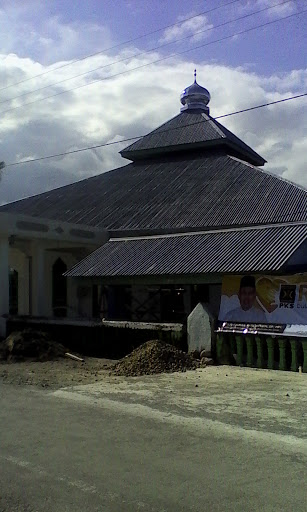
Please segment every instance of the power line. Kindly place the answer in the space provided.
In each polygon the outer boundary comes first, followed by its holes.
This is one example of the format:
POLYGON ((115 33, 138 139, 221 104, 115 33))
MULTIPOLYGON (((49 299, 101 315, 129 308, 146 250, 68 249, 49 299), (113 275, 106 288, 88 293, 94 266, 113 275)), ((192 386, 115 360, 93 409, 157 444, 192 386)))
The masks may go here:
POLYGON ((131 69, 116 73, 107 77, 99 78, 85 84, 80 85, 70 89, 63 91, 41 98, 35 100, 0 112, 0 114, 4 114, 26 106, 32 105, 32 104, 56 97, 60 95, 80 89, 108 79, 123 75, 149 66, 153 64, 156 64, 169 59, 176 56, 185 54, 192 51, 208 46, 215 43, 224 41, 232 38, 235 36, 242 35, 262 27, 268 26, 273 24, 299 15, 307 12, 307 8, 297 13, 290 14, 290 15, 260 24, 255 26, 212 41, 178 52, 169 55, 131 69))
POLYGON ((234 23, 263 12, 288 3, 293 0, 286 0, 282 2, 272 5, 242 16, 205 29, 204 30, 196 31, 194 34, 183 37, 173 41, 162 44, 148 50, 135 54, 131 56, 116 60, 110 63, 93 69, 61 80, 45 86, 35 89, 31 91, 25 92, 17 96, 13 97, 0 101, 0 104, 6 103, 27 96, 27 95, 36 93, 54 86, 59 85, 74 79, 87 75, 96 71, 101 70, 116 64, 129 60, 129 59, 139 57, 166 47, 167 46, 192 38, 200 34, 211 31, 215 29, 223 27, 231 23, 234 23))
MULTIPOLYGON (((212 120, 216 120, 228 117, 262 108, 286 102, 292 100, 301 98, 307 96, 307 92, 301 94, 292 96, 285 98, 243 109, 229 113, 218 116, 214 118, 210 118, 207 120, 199 121, 185 125, 177 127, 159 131, 159 134, 164 133, 183 128, 208 122, 212 120)), ((127 138, 116 141, 90 146, 83 148, 78 149, 60 153, 23 161, 19 161, 5 165, 5 167, 9 167, 24 164, 36 162, 40 161, 64 156, 86 151, 114 145, 139 139, 146 135, 140 135, 133 137, 127 138)))
POLYGON ((199 13, 195 15, 191 16, 180 21, 152 31, 128 40, 110 47, 74 60, 68 63, 61 65, 49 70, 31 77, 27 78, 4 87, 0 89, 0 92, 7 89, 20 84, 34 79, 58 70, 72 65, 78 62, 80 62, 101 54, 102 53, 113 50, 119 47, 136 41, 175 26, 180 25, 188 21, 217 10, 231 5, 237 3, 242 0, 232 0, 232 1, 199 13))

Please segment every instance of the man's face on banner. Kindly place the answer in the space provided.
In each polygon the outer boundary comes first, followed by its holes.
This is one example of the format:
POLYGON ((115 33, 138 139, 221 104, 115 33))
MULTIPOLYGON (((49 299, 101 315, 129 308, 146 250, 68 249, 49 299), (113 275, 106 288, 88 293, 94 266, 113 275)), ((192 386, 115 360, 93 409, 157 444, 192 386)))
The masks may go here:
POLYGON ((247 311, 252 307, 256 298, 256 289, 253 287, 247 286, 245 286, 240 289, 238 296, 242 310, 247 311))

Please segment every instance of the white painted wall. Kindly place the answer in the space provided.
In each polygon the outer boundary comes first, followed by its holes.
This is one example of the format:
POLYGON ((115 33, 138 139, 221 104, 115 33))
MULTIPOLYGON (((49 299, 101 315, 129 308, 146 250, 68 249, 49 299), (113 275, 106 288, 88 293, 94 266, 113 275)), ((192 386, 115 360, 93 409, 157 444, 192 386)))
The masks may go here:
MULTIPOLYGON (((109 237, 107 231, 92 227, 45 219, 16 214, 0 213, 0 336, 6 333, 6 320, 1 316, 9 314, 9 266, 18 272, 18 314, 23 315, 29 314, 49 317, 53 316, 52 305, 52 265, 60 256, 69 269, 87 254, 93 251, 107 241, 109 237), (59 249, 54 252, 49 249, 59 249), (31 273, 32 273, 31 283, 29 283, 31 273), (33 271, 29 272, 30 265, 33 271)), ((67 280, 67 289, 68 317, 78 317, 80 310, 83 317, 91 317, 92 309, 92 295, 91 290, 86 299, 82 299, 80 304, 77 295, 78 284, 71 280, 67 280)))
MULTIPOLYGON (((30 309, 29 305, 30 301, 30 281, 29 263, 31 259, 32 273, 32 315, 53 317, 52 300, 52 268, 57 259, 61 258, 69 270, 78 260, 75 256, 65 251, 57 250, 50 250, 51 243, 48 244, 45 240, 37 240, 31 242, 29 251, 26 253, 18 248, 12 247, 9 248, 9 266, 18 272, 18 315, 26 315, 30 314, 30 309)), ((67 316, 70 318, 78 318, 76 317, 90 318, 92 311, 92 302, 91 283, 85 283, 88 290, 87 296, 78 297, 78 289, 80 285, 76 280, 67 279, 67 316)))

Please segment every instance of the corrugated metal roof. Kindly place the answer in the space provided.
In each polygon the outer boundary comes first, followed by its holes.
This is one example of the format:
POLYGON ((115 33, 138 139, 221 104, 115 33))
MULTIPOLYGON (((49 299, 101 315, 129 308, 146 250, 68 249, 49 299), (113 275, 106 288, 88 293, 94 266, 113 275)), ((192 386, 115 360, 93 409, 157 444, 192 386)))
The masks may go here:
POLYGON ((176 150, 188 150, 190 146, 199 148, 206 148, 212 146, 213 143, 225 146, 235 149, 242 159, 247 161, 255 165, 264 165, 265 160, 246 144, 222 125, 205 113, 197 113, 186 112, 181 113, 121 151, 122 156, 131 160, 135 160, 161 154, 162 150, 169 152, 176 150))
POLYGON ((307 238, 307 224, 207 232, 203 234, 195 234, 120 240, 111 240, 76 265, 65 274, 69 276, 86 276, 97 277, 173 275, 211 273, 229 273, 273 271, 279 271, 294 252, 307 238))
POLYGON ((303 221, 307 219, 307 191, 297 186, 239 160, 222 154, 211 156, 176 158, 146 163, 136 163, 63 187, 0 207, 0 212, 18 213, 55 220, 82 224, 113 231, 136 230, 190 230, 201 228, 303 221))

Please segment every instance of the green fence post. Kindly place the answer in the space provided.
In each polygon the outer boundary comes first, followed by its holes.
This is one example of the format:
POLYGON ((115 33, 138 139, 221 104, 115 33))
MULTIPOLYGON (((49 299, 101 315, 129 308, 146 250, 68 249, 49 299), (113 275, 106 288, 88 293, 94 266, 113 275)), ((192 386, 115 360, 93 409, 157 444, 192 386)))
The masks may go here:
POLYGON ((246 364, 248 367, 252 367, 253 365, 253 341, 254 341, 252 336, 248 335, 246 336, 247 352, 247 360, 246 364))
POLYGON ((234 334, 229 334, 230 346, 231 351, 231 355, 234 355, 232 354, 236 353, 236 342, 234 334))
POLYGON ((266 339, 268 350, 268 368, 270 369, 274 369, 274 339, 270 336, 266 338, 266 339))
POLYGON ((287 340, 283 338, 279 338, 281 339, 278 339, 279 351, 279 370, 286 370, 286 348, 287 340))
POLYGON ((303 372, 306 373, 307 373, 307 340, 302 340, 302 344, 304 357, 303 362, 303 372))
POLYGON ((243 364, 243 336, 237 335, 234 337, 236 338, 237 346, 237 365, 239 366, 243 364))
POLYGON ((298 347, 297 340, 295 339, 290 339, 291 351, 291 371, 292 371, 296 372, 298 369, 298 358, 297 351, 298 347))
POLYGON ((264 367, 263 350, 263 340, 259 337, 261 336, 256 336, 257 354, 257 366, 258 368, 262 368, 264 367))

